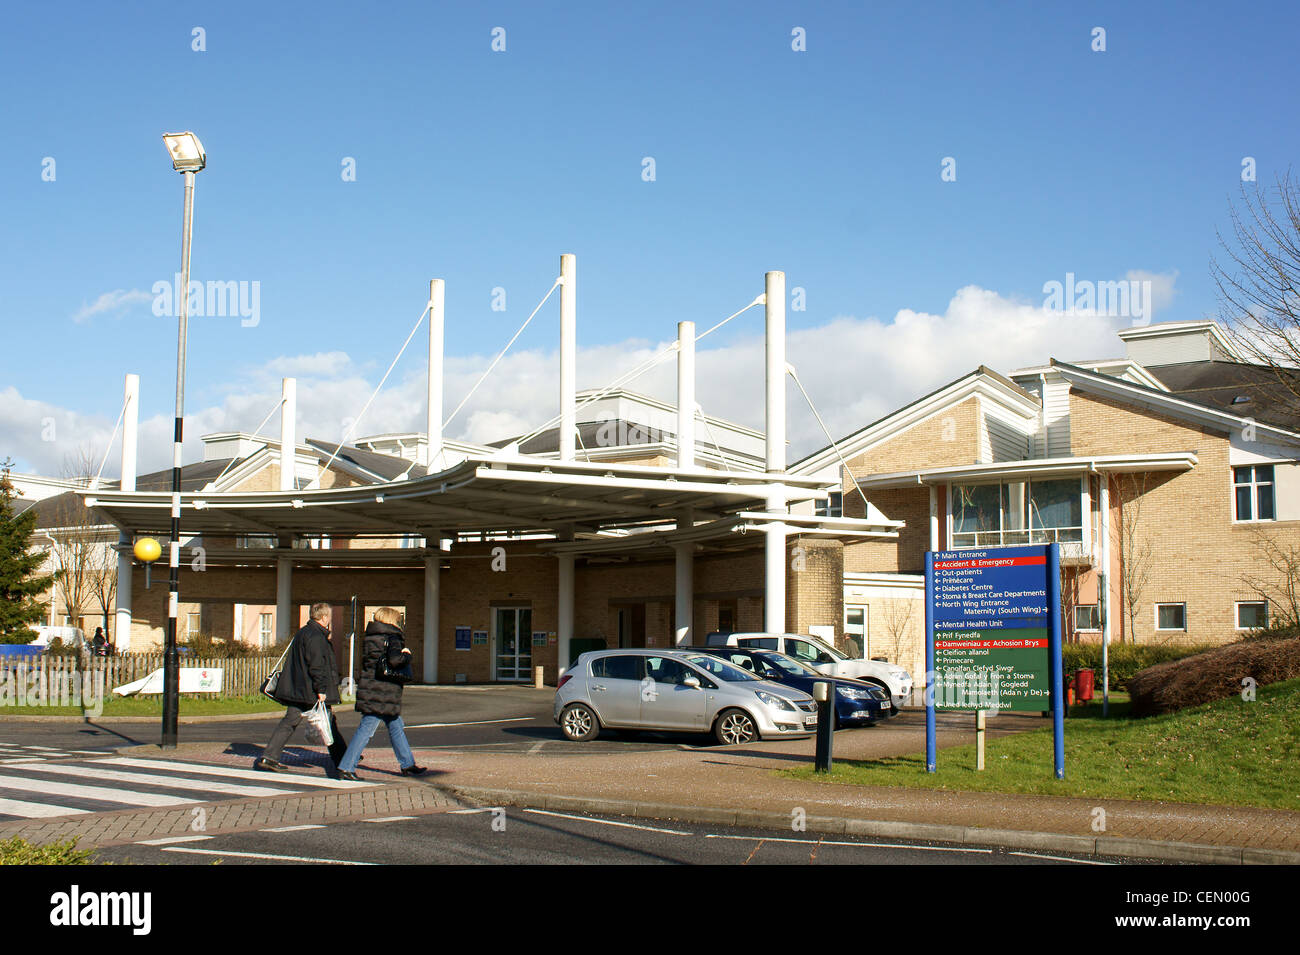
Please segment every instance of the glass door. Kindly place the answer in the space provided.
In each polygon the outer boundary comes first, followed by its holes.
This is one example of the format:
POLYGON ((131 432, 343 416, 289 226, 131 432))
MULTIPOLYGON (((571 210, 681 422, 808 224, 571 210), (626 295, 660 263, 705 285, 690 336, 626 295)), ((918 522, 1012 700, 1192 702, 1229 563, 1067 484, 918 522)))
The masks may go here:
POLYGON ((494 657, 495 677, 496 681, 525 681, 531 679, 532 662, 531 653, 532 642, 531 621, 531 608, 518 607, 514 608, 495 608, 493 612, 494 639, 495 647, 494 657))

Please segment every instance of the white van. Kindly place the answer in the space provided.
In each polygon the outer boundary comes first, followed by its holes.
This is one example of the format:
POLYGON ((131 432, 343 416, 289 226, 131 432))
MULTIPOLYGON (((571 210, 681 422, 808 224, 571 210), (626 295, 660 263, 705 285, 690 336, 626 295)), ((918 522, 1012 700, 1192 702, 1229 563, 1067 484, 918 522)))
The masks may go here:
POLYGON ((852 658, 813 635, 787 633, 739 632, 728 633, 714 632, 706 637, 706 646, 727 646, 771 650, 784 653, 828 675, 857 679, 880 686, 890 694, 893 715, 908 702, 913 688, 913 679, 902 666, 880 661, 852 658))
POLYGON ((39 625, 33 628, 38 634, 37 638, 28 645, 32 646, 47 647, 51 641, 57 638, 66 646, 80 648, 85 645, 85 637, 80 627, 39 625))

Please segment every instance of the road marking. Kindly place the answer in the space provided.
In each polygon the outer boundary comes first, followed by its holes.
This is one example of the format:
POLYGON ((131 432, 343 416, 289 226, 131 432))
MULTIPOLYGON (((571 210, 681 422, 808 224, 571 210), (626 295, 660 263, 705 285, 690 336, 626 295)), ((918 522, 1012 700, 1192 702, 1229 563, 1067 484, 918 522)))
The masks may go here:
POLYGON ((429 723, 423 724, 407 725, 405 729, 434 728, 479 725, 533 720, 533 717, 522 717, 518 718, 512 718, 488 720, 441 723, 429 723))
POLYGON ((0 815, 11 815, 29 818, 40 817, 53 817, 74 814, 90 813, 90 810, 16 800, 4 798, 0 798, 0 815))
POLYGON ((478 814, 498 811, 499 807, 489 807, 485 808, 475 808, 454 810, 450 811, 450 814, 478 814))
POLYGON ((215 856, 222 856, 263 859, 304 863, 313 863, 366 866, 376 865, 376 863, 363 862, 348 860, 303 857, 262 853, 230 851, 207 849, 188 848, 177 846, 165 847, 160 851, 215 856))
POLYGON ((529 755, 538 752, 545 745, 546 741, 539 741, 532 746, 528 751, 529 755))
POLYGON ((92 778, 112 782, 146 784, 176 789, 257 797, 294 794, 295 790, 288 788, 276 788, 233 783, 216 780, 189 779, 183 777, 144 773, 121 772, 94 767, 73 766, 64 764, 48 764, 41 767, 39 772, 92 778))
POLYGON ((382 817, 361 820, 362 822, 371 823, 381 823, 406 820, 411 820, 416 818, 415 816, 401 815, 396 816, 382 817))
POLYGON ((193 804, 202 801, 198 799, 142 792, 128 792, 102 787, 32 779, 25 777, 0 775, 0 789, 11 789, 54 796, 63 796, 139 806, 176 806, 193 804))
POLYGON ((526 809, 525 812, 607 825, 682 836, 689 836, 694 834, 690 832, 654 827, 584 816, 534 809, 526 809))
POLYGON ((0 759, 0 764, 15 764, 45 762, 45 757, 28 756, 26 757, 17 757, 0 759))
MULTIPOLYGON (((100 761, 105 765, 114 765, 147 769, 182 770, 198 774, 224 776, 230 778, 270 782, 275 774, 254 770, 242 770, 209 764, 125 757, 116 757, 100 761)), ((354 782, 318 777, 309 777, 293 773, 279 774, 286 784, 292 779, 294 786, 317 786, 325 788, 350 788, 369 787, 376 784, 365 782, 354 782)))
POLYGON ((705 838, 713 838, 778 842, 802 844, 875 848, 910 849, 942 852, 946 851, 991 854, 994 850, 985 848, 953 847, 837 841, 766 837, 726 834, 711 834, 705 834, 705 838))
POLYGON ((325 825, 317 824, 304 824, 300 825, 260 829, 261 832, 271 832, 275 833, 301 831, 306 830, 327 828, 325 825))
POLYGON ((1051 860, 1082 864, 1099 865, 1114 865, 1115 863, 1097 860, 1086 860, 1060 856, 1018 851, 1013 851, 1008 854, 1012 855, 1039 858, 1051 860))
POLYGON ((170 844, 209 840, 214 837, 206 835, 190 835, 188 836, 179 836, 148 840, 143 840, 136 843, 140 845, 159 846, 170 844))

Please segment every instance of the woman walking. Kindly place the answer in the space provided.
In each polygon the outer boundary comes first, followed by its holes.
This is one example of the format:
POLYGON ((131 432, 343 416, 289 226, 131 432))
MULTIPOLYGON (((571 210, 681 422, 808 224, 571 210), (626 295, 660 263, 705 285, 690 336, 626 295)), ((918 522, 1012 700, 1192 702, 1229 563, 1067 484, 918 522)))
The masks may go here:
POLYGON ((385 724, 403 776, 419 776, 427 770, 417 766, 405 734, 401 714, 401 702, 404 679, 384 675, 384 671, 395 671, 409 666, 410 651, 405 646, 400 624, 402 615, 394 608, 382 607, 376 611, 364 634, 361 673, 358 683, 355 709, 364 715, 339 766, 340 778, 354 781, 359 779, 355 772, 362 753, 381 722, 385 724))

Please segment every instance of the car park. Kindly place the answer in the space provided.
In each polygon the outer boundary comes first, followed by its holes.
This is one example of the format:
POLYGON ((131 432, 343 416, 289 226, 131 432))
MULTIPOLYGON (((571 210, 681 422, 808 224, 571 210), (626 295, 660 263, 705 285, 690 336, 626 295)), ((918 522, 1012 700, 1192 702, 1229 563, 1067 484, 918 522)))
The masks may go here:
POLYGON ((810 693, 817 682, 831 683, 835 693, 835 728, 858 725, 871 726, 883 719, 888 719, 894 714, 888 692, 880 686, 857 680, 826 675, 787 655, 778 652, 737 647, 712 647, 701 649, 764 679, 785 684, 810 693))
POLYGON ((660 650, 630 649, 583 652, 559 681, 554 699, 553 716, 567 740, 586 741, 596 738, 602 729, 712 733, 720 743, 731 745, 772 738, 805 738, 816 732, 817 704, 809 694, 793 687, 761 679, 754 674, 695 648, 660 650))
POLYGON ((880 686, 887 691, 891 699, 891 714, 897 715, 898 709, 909 702, 913 686, 912 677, 904 667, 884 661, 852 658, 816 637, 802 634, 753 632, 715 632, 707 635, 705 646, 726 646, 770 650, 786 654, 824 674, 860 680, 880 686))

